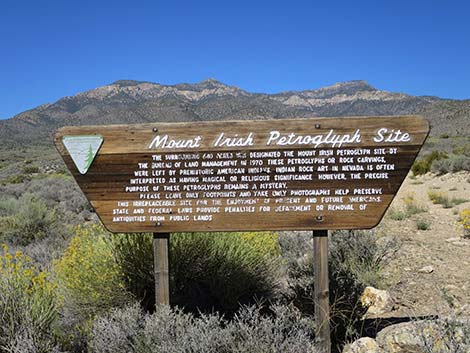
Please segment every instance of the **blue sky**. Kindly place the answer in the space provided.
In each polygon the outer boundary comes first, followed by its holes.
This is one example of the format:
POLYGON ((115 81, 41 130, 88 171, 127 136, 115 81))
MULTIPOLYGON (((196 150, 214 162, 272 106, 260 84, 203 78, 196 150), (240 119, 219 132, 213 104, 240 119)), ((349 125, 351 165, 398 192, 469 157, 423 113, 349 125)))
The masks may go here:
POLYGON ((362 79, 381 89, 419 95, 434 95, 442 97, 462 99, 470 98, 470 1, 404 1, 400 0, 390 1, 243 1, 127 1, 1 0, 0 8, 0 118, 7 118, 30 108, 122 79, 142 80, 168 84, 200 81, 210 77, 252 92, 274 92, 317 88, 346 80, 362 79))

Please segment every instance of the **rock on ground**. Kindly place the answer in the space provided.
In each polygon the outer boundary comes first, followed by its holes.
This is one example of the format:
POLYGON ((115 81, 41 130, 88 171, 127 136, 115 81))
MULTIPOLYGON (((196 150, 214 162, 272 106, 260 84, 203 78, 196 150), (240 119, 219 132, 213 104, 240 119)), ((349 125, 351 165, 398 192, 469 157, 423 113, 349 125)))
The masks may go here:
POLYGON ((367 337, 358 340, 344 348, 343 353, 361 353, 365 352, 378 353, 439 353, 470 352, 470 320, 466 319, 457 320, 455 319, 440 319, 438 320, 424 320, 409 322, 388 326, 378 333, 375 340, 367 337))
POLYGON ((407 322, 389 326, 378 333, 376 340, 378 346, 386 352, 395 353, 419 353, 423 352, 422 348, 423 342, 422 338, 417 332, 416 324, 411 322, 407 322))
POLYGON ((368 337, 364 337, 357 340, 351 344, 346 346, 343 351, 343 353, 380 353, 381 351, 378 346, 378 345, 374 339, 368 337))
POLYGON ((388 312, 392 309, 393 303, 391 298, 388 292, 384 290, 380 290, 370 286, 366 287, 363 293, 360 298, 361 304, 368 309, 365 315, 367 317, 376 317, 384 313, 388 312))

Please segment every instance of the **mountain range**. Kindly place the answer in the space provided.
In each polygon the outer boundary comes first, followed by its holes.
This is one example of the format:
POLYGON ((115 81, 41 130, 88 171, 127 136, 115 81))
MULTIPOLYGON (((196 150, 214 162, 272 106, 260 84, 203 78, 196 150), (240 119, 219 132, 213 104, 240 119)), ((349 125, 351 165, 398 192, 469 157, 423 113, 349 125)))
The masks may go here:
POLYGON ((431 122, 431 135, 466 136, 470 135, 470 100, 452 100, 429 96, 414 96, 406 94, 389 92, 375 88, 364 81, 348 81, 317 89, 300 91, 291 91, 272 94, 258 93, 251 93, 234 86, 226 85, 212 78, 198 83, 169 85, 140 81, 122 80, 72 96, 62 98, 54 103, 42 105, 0 122, 0 139, 3 145, 21 142, 50 144, 53 132, 59 127, 69 125, 125 124, 163 121, 167 122, 188 121, 246 119, 268 119, 325 116, 397 115, 412 114, 422 115, 431 122))

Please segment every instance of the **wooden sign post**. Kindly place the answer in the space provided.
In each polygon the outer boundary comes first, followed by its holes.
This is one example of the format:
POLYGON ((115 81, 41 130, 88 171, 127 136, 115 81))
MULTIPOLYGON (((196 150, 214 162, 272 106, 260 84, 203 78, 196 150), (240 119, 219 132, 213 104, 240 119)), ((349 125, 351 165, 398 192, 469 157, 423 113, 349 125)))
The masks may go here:
POLYGON ((112 232, 154 232, 156 296, 157 303, 168 303, 168 234, 172 232, 267 230, 315 230, 316 292, 316 312, 320 337, 327 343, 328 323, 327 229, 368 229, 377 225, 400 187, 429 131, 428 122, 418 116, 395 116, 391 117, 355 117, 173 123, 158 123, 130 125, 63 127, 56 132, 55 143, 64 161, 106 228, 112 232))
POLYGON ((169 274, 169 243, 170 233, 153 233, 154 235, 153 243, 154 263, 155 287, 155 296, 157 305, 170 305, 169 274))
POLYGON ((329 321, 330 317, 329 302, 329 284, 328 261, 328 230, 313 230, 314 248, 314 267, 315 272, 314 283, 314 307, 316 330, 316 336, 319 341, 319 348, 321 353, 328 353, 331 351, 330 328, 329 321))

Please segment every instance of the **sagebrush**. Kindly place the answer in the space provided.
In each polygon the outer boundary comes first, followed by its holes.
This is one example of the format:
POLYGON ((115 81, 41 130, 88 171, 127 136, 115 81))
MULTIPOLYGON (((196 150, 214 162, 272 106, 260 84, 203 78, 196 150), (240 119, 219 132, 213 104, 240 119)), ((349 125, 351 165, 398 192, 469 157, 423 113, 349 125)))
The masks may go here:
POLYGON ((264 307, 256 306, 242 307, 231 321, 227 321, 217 314, 202 314, 198 316, 165 306, 159 306, 154 314, 144 314, 138 304, 122 309, 114 311, 94 321, 88 348, 91 353, 184 353, 188 352, 197 353, 296 353, 306 351, 315 353, 314 342, 314 325, 312 321, 301 316, 297 310, 291 307, 271 306, 269 314, 263 314, 264 307))
MULTIPOLYGON (((265 298, 274 299, 278 288, 279 274, 280 251, 277 234, 268 232, 241 232, 237 233, 184 233, 172 234, 170 240, 170 288, 172 305, 177 305, 189 311, 196 312, 201 311, 206 312, 219 311, 229 315, 238 310, 239 305, 253 303, 256 298, 265 298)), ((150 311, 155 304, 154 286, 152 234, 120 234, 115 237, 116 254, 121 267, 126 276, 127 287, 144 305, 150 311)))

